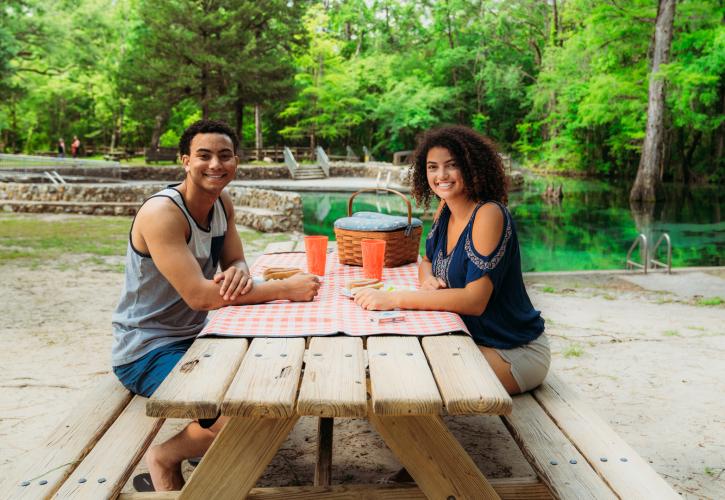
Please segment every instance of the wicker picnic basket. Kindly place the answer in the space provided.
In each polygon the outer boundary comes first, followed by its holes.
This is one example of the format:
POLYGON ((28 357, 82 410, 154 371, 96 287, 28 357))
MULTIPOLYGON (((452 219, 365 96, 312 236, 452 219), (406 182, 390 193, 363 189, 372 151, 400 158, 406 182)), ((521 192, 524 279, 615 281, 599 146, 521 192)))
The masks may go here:
POLYGON ((378 239, 386 241, 384 267, 395 267, 410 263, 417 262, 422 231, 422 224, 420 220, 412 218, 412 209, 411 204, 407 197, 396 190, 384 188, 368 188, 357 191, 350 196, 348 203, 348 217, 336 220, 334 230, 337 243, 339 261, 343 264, 361 266, 362 262, 361 239, 378 239), (361 212, 356 214, 352 212, 353 200, 359 194, 365 192, 377 192, 386 191, 397 195, 405 200, 407 207, 407 224, 403 217, 361 212), (376 226, 375 221, 380 221, 383 230, 369 230, 340 227, 338 225, 346 226, 345 221, 359 222, 362 221, 373 221, 372 224, 362 224, 368 226, 376 226))

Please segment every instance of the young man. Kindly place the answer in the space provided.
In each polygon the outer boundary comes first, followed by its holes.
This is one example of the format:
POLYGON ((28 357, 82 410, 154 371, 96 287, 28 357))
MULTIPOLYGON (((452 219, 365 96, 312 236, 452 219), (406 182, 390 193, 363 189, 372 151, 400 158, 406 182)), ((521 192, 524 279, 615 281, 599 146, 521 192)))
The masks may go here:
MULTIPOLYGON (((190 126, 181 137, 179 149, 186 176, 180 184, 163 190, 147 200, 140 209, 132 224, 126 258, 125 283, 120 302, 113 316, 114 343, 111 356, 114 372, 129 391, 149 397, 154 392, 190 346, 205 324, 208 311, 228 305, 254 304, 280 299, 309 302, 318 294, 319 279, 311 275, 297 275, 287 279, 253 285, 238 233, 235 229, 233 204, 229 194, 222 189, 234 179, 238 158, 235 154, 238 144, 236 134, 224 123, 203 119, 190 126)), ((181 489, 183 482, 180 465, 183 459, 203 455, 225 422, 223 417, 216 420, 193 422, 168 441, 150 449, 146 458, 154 488, 159 491, 181 489)))

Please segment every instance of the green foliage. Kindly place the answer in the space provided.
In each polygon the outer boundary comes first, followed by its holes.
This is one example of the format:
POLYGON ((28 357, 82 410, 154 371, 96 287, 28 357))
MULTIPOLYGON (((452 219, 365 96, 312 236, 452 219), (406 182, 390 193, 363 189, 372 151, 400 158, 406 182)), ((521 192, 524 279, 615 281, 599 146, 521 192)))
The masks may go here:
POLYGON ((584 354, 584 350, 580 343, 575 342, 570 344, 564 349, 562 353, 565 358, 570 358, 574 357, 576 358, 580 357, 584 354))
POLYGON ((708 298, 701 298, 697 300, 697 305, 704 306, 717 306, 722 304, 725 302, 722 298, 718 297, 712 297, 708 298))
MULTIPOLYGON (((649 53, 653 35, 656 4, 643 0, 632 1, 624 9, 614 2, 574 0, 563 4, 561 45, 551 44, 546 50, 542 72, 530 91, 533 106, 525 121, 517 127, 521 137, 516 144, 518 150, 530 161, 554 168, 584 170, 592 173, 633 175, 636 170, 645 130, 650 66, 649 53)), ((721 78, 725 70, 723 8, 718 2, 687 0, 678 3, 671 62, 662 69, 661 77, 667 79, 668 118, 674 128, 669 140, 671 170, 668 174, 679 180, 688 180, 682 170, 696 168, 700 161, 708 161, 708 174, 722 176, 722 158, 717 158, 713 167, 713 149, 705 144, 715 139, 715 131, 723 119, 721 78)))
MULTIPOLYGON (((78 134, 85 145, 144 146, 157 141, 170 146, 192 117, 215 117, 232 123, 247 145, 255 139, 254 107, 261 109, 264 143, 321 144, 340 153, 346 145, 370 147, 378 158, 412 147, 419 132, 446 123, 469 124, 527 162, 554 170, 632 176, 637 168, 645 130, 652 43, 657 2, 636 0, 624 4, 607 0, 571 0, 559 2, 556 20, 552 2, 533 0, 456 0, 413 2, 398 0, 269 1, 235 0, 77 0, 5 0, 0 16, 0 150, 32 152, 54 149, 58 138, 78 134)), ((725 7, 718 0, 682 0, 677 3, 671 57, 658 76, 666 80, 666 180, 725 180, 722 150, 724 142, 725 7)))

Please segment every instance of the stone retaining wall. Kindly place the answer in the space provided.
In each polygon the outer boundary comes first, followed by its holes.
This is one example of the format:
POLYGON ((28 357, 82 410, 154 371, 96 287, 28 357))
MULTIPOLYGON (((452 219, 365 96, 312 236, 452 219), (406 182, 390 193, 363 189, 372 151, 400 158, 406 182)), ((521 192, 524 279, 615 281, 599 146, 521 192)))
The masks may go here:
MULTIPOLYGON (((33 166, 31 167, 15 167, 6 169, 2 172, 15 172, 43 177, 45 171, 57 171, 61 176, 74 177, 105 178, 123 180, 154 180, 170 182, 184 180, 185 173, 182 166, 133 166, 111 167, 81 167, 59 166, 33 166)), ((290 177, 288 169, 282 165, 240 165, 237 170, 236 180, 245 180, 284 179, 290 177)))
MULTIPOLYGON (((7 210, 31 212, 45 212, 86 213, 110 215, 133 215, 144 199, 164 188, 166 184, 150 185, 103 184, 86 185, 74 184, 61 185, 14 183, 0 182, 0 206, 7 210)), ((303 212, 300 194, 289 192, 281 192, 232 186, 228 190, 234 203, 237 222, 265 232, 276 231, 282 232, 302 230, 303 212)))
MULTIPOLYGON (((137 166, 103 167, 38 166, 30 167, 14 167, 3 171, 38 175, 41 179, 44 171, 56 171, 62 176, 75 177, 104 178, 122 180, 140 181, 145 180, 170 182, 183 180, 185 172, 182 166, 137 166)), ((330 175, 348 177, 370 177, 375 178, 381 171, 383 179, 391 172, 391 179, 399 182, 407 177, 407 167, 394 166, 388 163, 380 162, 357 163, 349 162, 331 162, 330 175)), ((290 174, 286 166, 273 164, 271 165, 240 165, 237 170, 236 179, 242 180, 290 179, 290 174)))

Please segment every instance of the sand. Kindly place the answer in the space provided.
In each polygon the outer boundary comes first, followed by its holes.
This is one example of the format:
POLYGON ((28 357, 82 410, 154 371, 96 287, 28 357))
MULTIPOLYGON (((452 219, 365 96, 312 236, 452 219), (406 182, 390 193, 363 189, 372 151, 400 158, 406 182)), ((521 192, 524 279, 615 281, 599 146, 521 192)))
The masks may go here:
MULTIPOLYGON (((530 295, 546 319, 553 350, 552 369, 581 394, 584 399, 685 498, 724 498, 725 494, 725 313, 725 306, 697 306, 694 300, 646 290, 612 275, 578 276, 547 275, 527 278, 530 295)), ((119 296, 123 275, 113 269, 119 258, 89 260, 77 255, 31 268, 17 264, 0 265, 0 315, 3 319, 0 345, 0 475, 40 443, 98 378, 109 372, 111 338, 109 318, 119 296)), ((364 420, 338 420, 335 426, 333 477, 334 483, 369 483, 398 468, 397 460, 364 420)), ((447 418, 452 430, 488 477, 522 476, 533 474, 497 417, 447 418)), ((266 472, 259 485, 312 484, 316 421, 303 417, 266 472)), ((185 421, 167 421, 157 439, 164 439, 184 425, 185 421)), ((136 472, 146 469, 142 460, 136 472)), ((725 277, 722 270, 710 274, 725 277)))

